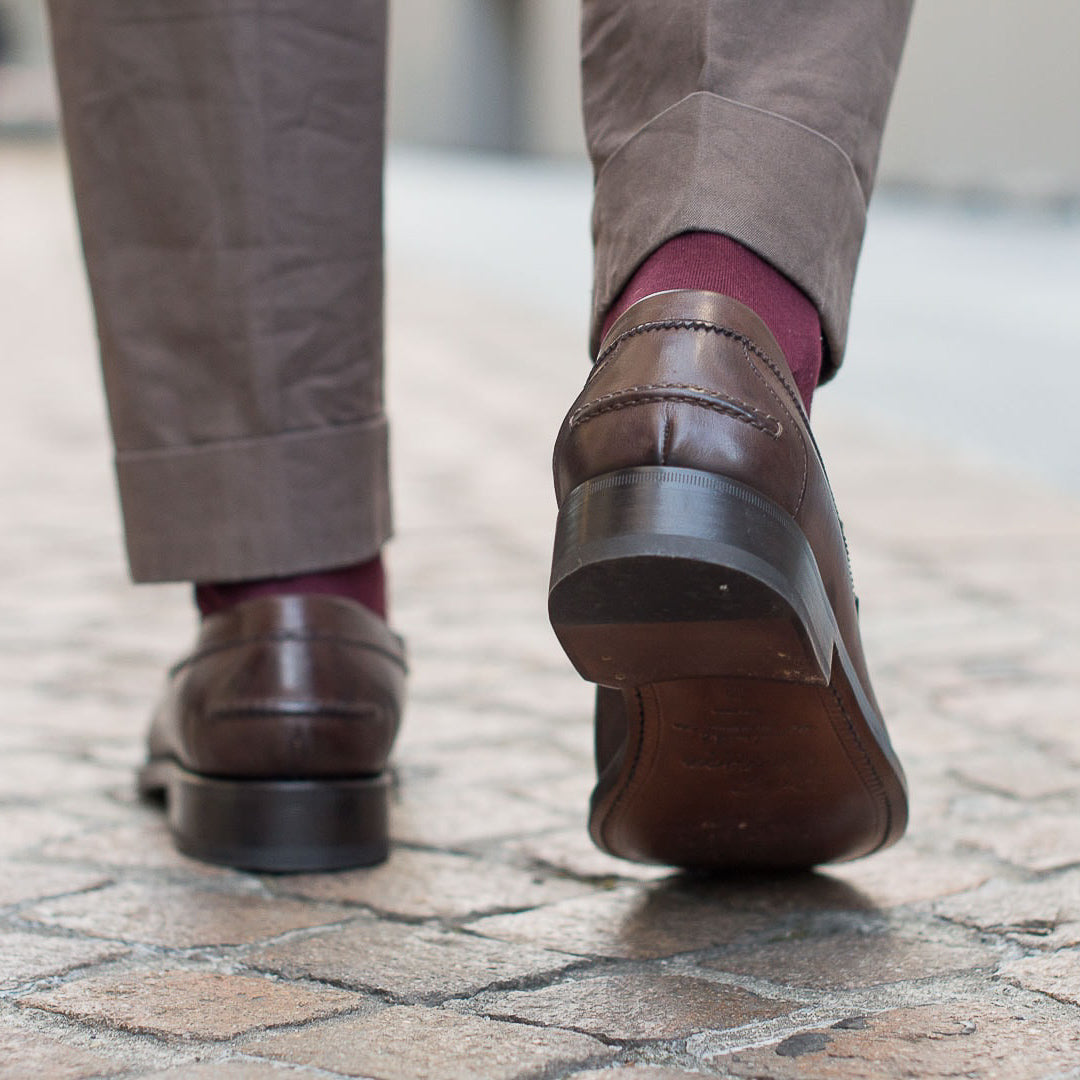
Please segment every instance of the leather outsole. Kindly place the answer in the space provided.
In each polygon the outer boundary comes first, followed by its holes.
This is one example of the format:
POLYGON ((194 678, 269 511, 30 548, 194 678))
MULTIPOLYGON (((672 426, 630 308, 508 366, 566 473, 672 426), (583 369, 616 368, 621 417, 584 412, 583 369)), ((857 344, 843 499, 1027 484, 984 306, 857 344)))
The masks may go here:
POLYGON ((907 820, 905 780, 870 694, 862 687, 841 639, 813 554, 797 524, 783 510, 744 485, 694 470, 650 466, 598 477, 570 493, 560 513, 549 603, 552 624, 568 656, 583 675, 600 686, 607 729, 622 732, 617 746, 609 744, 591 804, 590 832, 601 849, 625 858, 702 870, 795 869, 866 855, 899 839, 907 820))

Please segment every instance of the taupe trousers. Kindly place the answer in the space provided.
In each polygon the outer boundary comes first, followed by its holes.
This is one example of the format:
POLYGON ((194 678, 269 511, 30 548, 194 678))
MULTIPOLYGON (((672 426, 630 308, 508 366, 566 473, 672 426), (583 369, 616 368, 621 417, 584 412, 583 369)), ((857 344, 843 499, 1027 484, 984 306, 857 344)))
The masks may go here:
MULTIPOLYGON (((386 422, 382 405, 382 184, 386 23, 385 0, 49 0, 64 125, 104 367, 131 570, 136 581, 216 581, 282 575, 347 564, 372 556, 390 533, 386 422)), ((833 367, 843 355, 850 295, 883 126, 911 6, 906 0, 584 0, 582 28, 584 119, 596 180, 594 231, 596 255, 592 345, 606 309, 640 262, 665 240, 690 229, 723 232, 754 250, 800 286, 819 308, 833 367)))

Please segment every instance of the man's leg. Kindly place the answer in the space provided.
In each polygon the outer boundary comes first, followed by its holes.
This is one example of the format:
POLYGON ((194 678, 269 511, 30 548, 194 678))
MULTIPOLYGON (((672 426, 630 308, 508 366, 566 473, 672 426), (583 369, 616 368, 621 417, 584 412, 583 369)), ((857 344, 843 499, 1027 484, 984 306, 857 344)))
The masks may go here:
POLYGON ((49 0, 65 131, 100 342, 130 564, 134 580, 200 582, 204 657, 180 670, 152 732, 150 787, 167 789, 180 843, 210 859, 265 867, 369 860, 386 845, 376 817, 386 809, 380 777, 396 724, 401 672, 400 645, 382 622, 380 546, 390 533, 386 425, 382 403, 382 174, 386 16, 384 0, 344 4, 331 0, 49 0), (364 843, 319 832, 318 817, 336 798, 351 817, 367 814, 364 843), (261 823, 250 841, 229 832, 229 820, 242 813, 261 823), (274 836, 273 817, 294 822, 295 836, 274 836))
POLYGON ((554 456, 559 514, 550 606, 556 632, 580 672, 600 685, 597 742, 599 777, 590 828, 600 846, 627 857, 699 867, 800 866, 869 853, 899 838, 907 815, 902 773, 888 742, 863 658, 843 536, 805 413, 823 361, 829 375, 843 358, 851 290, 884 120, 909 15, 908 2, 836 0, 810 6, 787 0, 584 0, 583 78, 586 131, 596 176, 594 219, 596 274, 592 335, 597 364, 561 429, 554 456))
POLYGON ((382 412, 382 287, 381 188, 384 97, 385 10, 380 0, 361 4, 291 0, 254 5, 238 0, 49 0, 66 136, 99 334, 132 574, 137 581, 225 581, 339 566, 375 555, 389 531, 385 422, 382 412))
POLYGON ((884 124, 910 14, 911 0, 830 0, 809 5, 793 0, 584 0, 582 33, 584 118, 597 183, 593 220, 596 258, 592 343, 596 349, 605 316, 637 268, 668 240, 685 232, 706 231, 730 236, 779 271, 808 296, 820 314, 826 344, 825 373, 830 375, 844 355, 851 292, 884 124))

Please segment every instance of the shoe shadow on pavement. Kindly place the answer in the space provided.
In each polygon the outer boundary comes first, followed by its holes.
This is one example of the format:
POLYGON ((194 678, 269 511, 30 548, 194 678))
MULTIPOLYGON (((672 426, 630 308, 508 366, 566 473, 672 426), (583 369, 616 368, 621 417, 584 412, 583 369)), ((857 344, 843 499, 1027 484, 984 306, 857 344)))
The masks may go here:
POLYGON ((820 872, 713 876, 681 874, 643 889, 636 903, 624 909, 616 937, 624 955, 655 958, 709 952, 692 960, 710 967, 725 967, 720 956, 728 951, 759 953, 767 947, 778 968, 773 974, 754 964, 756 976, 787 984, 785 945, 792 948, 792 963, 803 969, 807 953, 819 946, 831 953, 830 983, 844 983, 843 951, 834 948, 842 939, 848 943, 892 940, 887 917, 869 898, 853 886, 820 872))
POLYGON ((766 994, 801 999, 808 992, 866 992, 874 996, 877 988, 985 968, 993 971, 995 960, 988 950, 940 929, 932 931, 919 913, 886 913, 858 889, 825 873, 809 873, 702 878, 684 874, 658 883, 639 894, 637 904, 624 908, 618 933, 623 955, 654 958, 678 956, 678 964, 766 994))

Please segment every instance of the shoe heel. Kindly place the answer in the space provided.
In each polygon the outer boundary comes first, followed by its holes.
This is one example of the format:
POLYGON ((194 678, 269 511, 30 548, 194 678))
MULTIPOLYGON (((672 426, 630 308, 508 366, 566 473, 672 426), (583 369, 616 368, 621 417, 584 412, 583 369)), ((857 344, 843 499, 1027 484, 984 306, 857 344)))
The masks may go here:
POLYGON ((742 676, 827 685, 838 632, 812 551, 799 526, 779 507, 742 483, 696 470, 664 467, 641 467, 608 474, 580 485, 566 499, 558 517, 548 610, 557 637, 577 669, 588 681, 619 689, 675 679, 742 676))
POLYGON ((811 548, 795 521, 779 507, 743 484, 695 470, 646 466, 609 474, 580 486, 565 500, 557 525, 549 607, 555 633, 580 673, 601 687, 597 699, 598 782, 591 799, 589 832, 599 847, 619 857, 710 871, 801 868, 869 853, 899 837, 907 820, 903 778, 877 715, 861 688, 840 636, 811 548))
POLYGON ((151 762, 140 773, 139 786, 144 795, 165 795, 169 827, 179 850, 195 858, 240 869, 262 872, 296 872, 334 870, 375 864, 385 860, 389 852, 388 829, 389 780, 386 775, 354 779, 286 780, 229 780, 207 777, 185 770, 174 762, 151 762))

